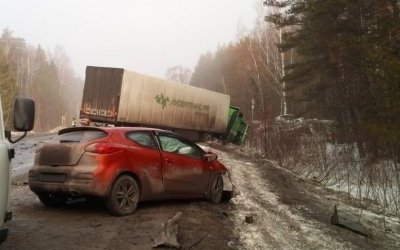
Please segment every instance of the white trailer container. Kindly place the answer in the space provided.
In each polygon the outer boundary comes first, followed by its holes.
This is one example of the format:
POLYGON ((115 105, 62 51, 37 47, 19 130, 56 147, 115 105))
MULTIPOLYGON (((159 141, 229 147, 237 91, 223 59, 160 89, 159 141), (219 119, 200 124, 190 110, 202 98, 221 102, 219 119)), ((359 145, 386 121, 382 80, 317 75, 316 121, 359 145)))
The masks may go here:
POLYGON ((110 68, 87 66, 86 71, 86 76, 82 104, 80 112, 80 118, 87 118, 92 121, 112 124, 118 126, 122 125, 135 126, 146 126, 170 129, 190 137, 199 136, 203 133, 208 133, 224 135, 227 131, 230 96, 223 94, 183 84, 152 77, 118 68, 110 68))

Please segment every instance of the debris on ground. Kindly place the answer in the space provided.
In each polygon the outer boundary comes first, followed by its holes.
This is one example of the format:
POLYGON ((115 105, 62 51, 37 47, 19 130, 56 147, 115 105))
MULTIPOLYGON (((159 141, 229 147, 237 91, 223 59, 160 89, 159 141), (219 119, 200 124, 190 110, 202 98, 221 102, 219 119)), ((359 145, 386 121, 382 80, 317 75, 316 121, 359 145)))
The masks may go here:
POLYGON ((360 223, 358 222, 352 221, 347 218, 342 217, 340 220, 339 217, 337 209, 337 205, 335 205, 333 214, 331 217, 330 221, 332 225, 335 225, 340 227, 345 228, 359 234, 369 238, 372 238, 372 235, 368 232, 367 228, 360 223))
POLYGON ((249 224, 253 223, 254 221, 254 220, 253 216, 249 215, 247 216, 245 216, 245 222, 249 224))
POLYGON ((182 250, 189 250, 196 246, 197 245, 202 241, 209 235, 207 234, 204 235, 204 236, 200 238, 196 241, 190 245, 186 247, 182 247, 182 250))
POLYGON ((102 225, 99 221, 95 220, 91 222, 90 225, 92 227, 98 227, 102 225))
POLYGON ((178 223, 182 215, 182 212, 178 212, 173 218, 164 223, 162 223, 161 230, 161 235, 155 239, 153 239, 154 243, 154 244, 153 248, 162 247, 169 247, 173 248, 180 249, 180 245, 177 241, 177 239, 179 228, 178 223))

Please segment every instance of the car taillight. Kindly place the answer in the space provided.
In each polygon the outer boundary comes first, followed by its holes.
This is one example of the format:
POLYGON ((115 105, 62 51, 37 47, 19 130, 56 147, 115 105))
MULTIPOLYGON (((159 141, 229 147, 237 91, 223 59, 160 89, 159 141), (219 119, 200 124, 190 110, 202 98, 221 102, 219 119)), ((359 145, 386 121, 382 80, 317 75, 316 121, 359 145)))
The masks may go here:
POLYGON ((118 147, 111 144, 105 143, 93 143, 95 144, 91 144, 85 147, 85 151, 87 152, 101 154, 110 154, 121 150, 122 149, 118 147))

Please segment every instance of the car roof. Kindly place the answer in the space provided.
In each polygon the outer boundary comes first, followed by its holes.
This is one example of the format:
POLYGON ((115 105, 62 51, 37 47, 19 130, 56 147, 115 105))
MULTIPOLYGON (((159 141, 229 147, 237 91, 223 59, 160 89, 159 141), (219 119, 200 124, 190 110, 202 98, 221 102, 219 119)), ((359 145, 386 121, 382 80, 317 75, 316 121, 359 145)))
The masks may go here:
POLYGON ((176 134, 173 132, 157 128, 141 127, 101 127, 83 126, 79 126, 77 127, 71 127, 63 129, 58 132, 59 135, 71 132, 78 131, 103 131, 111 133, 114 131, 122 132, 133 131, 152 131, 163 132, 172 134, 176 134))

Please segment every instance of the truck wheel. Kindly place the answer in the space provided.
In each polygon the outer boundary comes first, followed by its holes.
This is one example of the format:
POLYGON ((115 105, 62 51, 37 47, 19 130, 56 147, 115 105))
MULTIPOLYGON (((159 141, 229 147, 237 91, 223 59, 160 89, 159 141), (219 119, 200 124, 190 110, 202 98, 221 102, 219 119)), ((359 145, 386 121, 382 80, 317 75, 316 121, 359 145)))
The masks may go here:
POLYGON ((67 197, 59 197, 49 193, 40 193, 42 194, 38 194, 38 197, 42 204, 43 204, 48 207, 56 207, 64 205, 68 199, 67 197))
POLYGON ((119 216, 125 216, 133 213, 136 208, 138 204, 140 191, 137 181, 133 177, 126 175, 121 175, 113 184, 110 193, 106 201, 106 206, 110 213, 119 216))
POLYGON ((223 180, 221 174, 217 174, 214 178, 211 184, 209 192, 209 197, 208 197, 211 202, 216 204, 221 202, 222 198, 223 190, 223 180))

